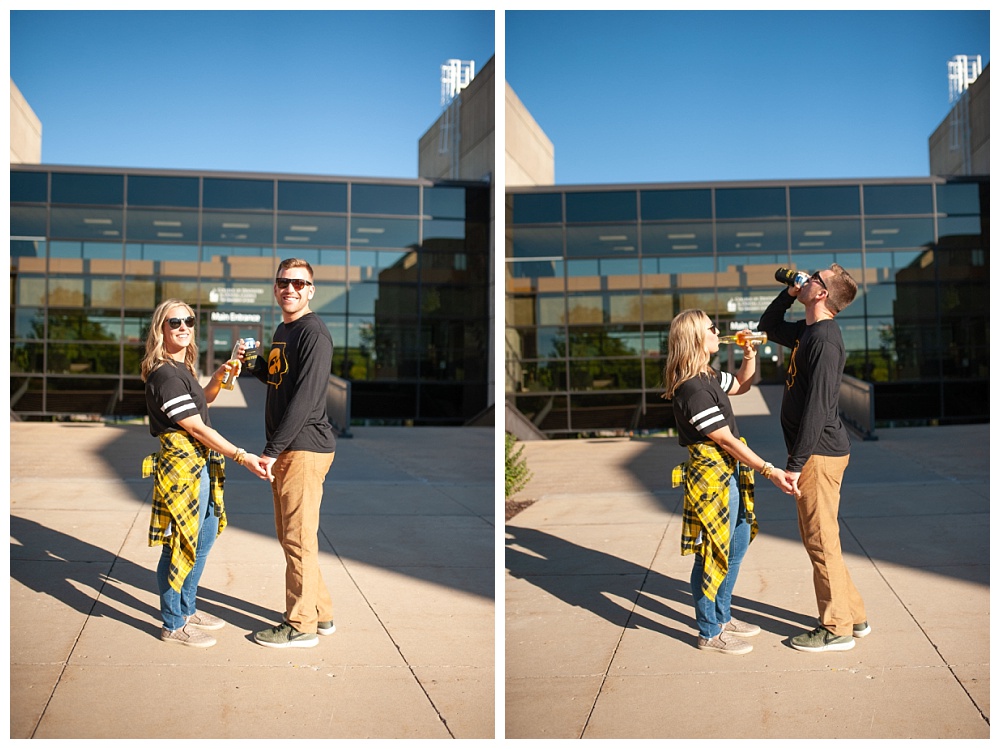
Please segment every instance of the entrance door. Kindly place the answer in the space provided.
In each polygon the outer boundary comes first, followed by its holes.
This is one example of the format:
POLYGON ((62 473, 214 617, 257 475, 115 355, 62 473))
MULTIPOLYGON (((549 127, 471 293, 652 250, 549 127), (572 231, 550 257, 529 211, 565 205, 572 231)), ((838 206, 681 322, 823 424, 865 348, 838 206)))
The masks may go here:
MULTIPOLYGON (((252 337, 259 342, 262 335, 262 326, 258 324, 239 325, 235 324, 220 324, 216 323, 211 326, 208 341, 208 367, 207 372, 211 373, 228 360, 237 341, 241 338, 252 337)), ((259 351, 261 344, 257 344, 259 351)))

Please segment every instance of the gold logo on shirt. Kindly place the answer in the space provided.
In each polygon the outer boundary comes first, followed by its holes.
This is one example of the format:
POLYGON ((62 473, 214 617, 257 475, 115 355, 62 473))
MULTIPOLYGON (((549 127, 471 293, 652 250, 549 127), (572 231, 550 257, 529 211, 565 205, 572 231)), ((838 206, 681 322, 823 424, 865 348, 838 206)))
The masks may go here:
POLYGON ((797 372, 797 367, 796 356, 800 342, 797 339, 790 357, 789 366, 786 375, 786 385, 789 390, 793 388, 797 372))
POLYGON ((280 386, 283 379, 283 375, 288 372, 288 363, 284 353, 284 342, 273 342, 268 357, 268 373, 267 382, 276 388, 280 386))

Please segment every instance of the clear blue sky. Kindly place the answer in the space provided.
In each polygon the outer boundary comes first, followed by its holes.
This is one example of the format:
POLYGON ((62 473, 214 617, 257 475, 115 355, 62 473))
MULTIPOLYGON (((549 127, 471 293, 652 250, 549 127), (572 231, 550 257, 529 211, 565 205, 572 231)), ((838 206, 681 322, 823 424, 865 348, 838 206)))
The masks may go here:
POLYGON ((568 184, 817 178, 905 177, 929 175, 928 138, 949 113, 948 60, 956 54, 981 55, 984 68, 989 61, 989 11, 736 11, 507 12, 505 16, 506 80, 554 144, 556 183, 568 184))
POLYGON ((418 141, 441 114, 441 65, 450 59, 474 60, 477 73, 496 51, 493 11, 274 11, 153 12, 145 11, 10 11, 10 75, 42 123, 42 162, 47 164, 250 171, 403 178, 417 177, 418 141))

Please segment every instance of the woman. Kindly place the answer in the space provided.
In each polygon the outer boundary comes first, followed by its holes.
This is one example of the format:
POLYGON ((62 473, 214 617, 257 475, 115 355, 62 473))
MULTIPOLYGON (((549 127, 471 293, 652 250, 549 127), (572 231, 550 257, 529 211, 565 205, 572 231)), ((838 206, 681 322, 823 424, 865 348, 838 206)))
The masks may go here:
MULTIPOLYGON (((216 639, 202 631, 220 629, 225 623, 216 617, 196 610, 197 587, 208 555, 215 540, 227 524, 223 502, 224 454, 262 478, 266 476, 258 457, 236 447, 210 426, 208 406, 219 394, 222 376, 231 368, 229 362, 221 366, 203 388, 196 378, 198 347, 194 334, 195 315, 186 303, 173 299, 162 302, 154 311, 141 367, 151 434, 160 440, 159 452, 147 457, 143 464, 143 478, 155 473, 152 516, 149 533, 149 546, 163 545, 157 571, 157 580, 163 624, 161 640, 202 648, 214 646, 216 639)), ((238 364, 233 364, 233 375, 239 374, 238 364)))
POLYGON ((666 390, 664 397, 671 400, 680 444, 689 448, 689 460, 674 470, 673 486, 685 485, 681 554, 696 554, 691 579, 699 637, 698 649, 740 656, 751 651, 753 647, 738 639, 757 635, 761 628, 733 618, 730 610, 732 594, 741 562, 757 529, 753 509, 753 471, 755 467, 787 494, 793 488, 785 472, 760 458, 740 437, 728 396, 748 392, 756 367, 756 352, 752 344, 745 345, 743 362, 736 376, 710 368, 710 360, 719 349, 718 329, 702 310, 686 310, 675 317, 670 326, 667 360, 664 375, 666 390))

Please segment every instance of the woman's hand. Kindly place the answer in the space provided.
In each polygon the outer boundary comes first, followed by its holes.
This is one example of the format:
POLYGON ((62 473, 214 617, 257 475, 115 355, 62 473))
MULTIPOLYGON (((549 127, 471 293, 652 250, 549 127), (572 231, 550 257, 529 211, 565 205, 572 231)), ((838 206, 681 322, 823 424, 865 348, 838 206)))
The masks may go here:
POLYGON ((773 468, 770 474, 769 478, 783 493, 795 496, 797 494, 795 485, 787 472, 778 468, 773 468))
POLYGON ((244 453, 242 461, 242 465, 255 475, 264 480, 268 479, 267 469, 262 465, 262 461, 260 457, 251 453, 244 453))

